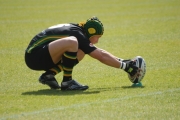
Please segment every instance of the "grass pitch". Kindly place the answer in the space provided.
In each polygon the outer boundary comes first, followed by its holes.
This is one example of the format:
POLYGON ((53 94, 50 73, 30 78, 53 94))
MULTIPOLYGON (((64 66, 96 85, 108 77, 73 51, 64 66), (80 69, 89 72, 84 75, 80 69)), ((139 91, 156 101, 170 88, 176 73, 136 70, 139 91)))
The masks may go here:
MULTIPOLYGON (((0 120, 32 120, 51 120, 56 119, 71 120, 69 119, 113 120, 125 119, 132 120, 157 119, 155 120, 166 119, 178 120, 180 117, 180 80, 180 61, 180 39, 180 4, 179 0, 116 0, 104 1, 90 0, 92 1, 76 0, 63 1, 61 0, 32 0, 28 1, 18 0, 14 1, 10 0, 0 0, 0 64, 0 116, 0 120), (44 29, 52 25, 60 23, 79 22, 85 20, 93 15, 98 16, 103 23, 105 28, 105 32, 97 46, 108 51, 121 58, 132 58, 138 55, 142 56, 145 60, 147 65, 147 72, 145 77, 142 82, 143 87, 139 88, 132 88, 126 73, 119 69, 112 68, 104 65, 88 56, 75 67, 73 76, 81 83, 88 84, 90 88, 86 91, 75 91, 63 92, 59 90, 51 90, 46 86, 39 84, 37 79, 43 71, 33 71, 27 68, 24 61, 24 52, 28 44, 33 36, 44 29)), ((62 77, 62 73, 56 76, 60 84, 62 77)))

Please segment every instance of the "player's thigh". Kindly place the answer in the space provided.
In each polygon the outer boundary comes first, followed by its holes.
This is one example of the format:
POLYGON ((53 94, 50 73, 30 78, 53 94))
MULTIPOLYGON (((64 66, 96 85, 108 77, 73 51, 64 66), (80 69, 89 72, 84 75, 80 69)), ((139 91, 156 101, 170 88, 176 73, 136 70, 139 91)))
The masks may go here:
POLYGON ((64 53, 64 52, 68 51, 69 52, 77 52, 78 48, 78 42, 76 38, 72 36, 70 37, 68 37, 56 40, 50 43, 49 44, 49 52, 53 61, 55 64, 59 62, 61 60, 62 56, 64 53))

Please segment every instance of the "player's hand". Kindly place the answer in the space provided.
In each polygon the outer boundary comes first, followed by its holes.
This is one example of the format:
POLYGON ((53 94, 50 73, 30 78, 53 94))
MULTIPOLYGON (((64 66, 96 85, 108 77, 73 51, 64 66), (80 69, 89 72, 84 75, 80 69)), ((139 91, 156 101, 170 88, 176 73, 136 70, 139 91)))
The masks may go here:
POLYGON ((142 70, 135 65, 135 61, 129 60, 122 60, 121 65, 122 63, 121 68, 121 69, 125 69, 123 70, 128 73, 130 76, 135 77, 139 77, 140 75, 140 71, 142 70))
POLYGON ((125 71, 129 74, 131 75, 129 76, 133 76, 137 74, 138 72, 138 66, 137 68, 134 64, 134 61, 127 61, 126 64, 126 66, 124 70, 125 71))
POLYGON ((141 76, 141 73, 139 73, 143 70, 140 68, 139 67, 136 74, 132 76, 131 75, 129 76, 133 79, 137 78, 141 76))
POLYGON ((142 75, 139 73, 143 70, 139 68, 135 65, 136 63, 134 62, 137 62, 130 59, 125 59, 127 60, 121 59, 117 59, 122 62, 123 66, 121 66, 121 69, 125 69, 123 70, 128 73, 132 78, 137 78, 142 75))

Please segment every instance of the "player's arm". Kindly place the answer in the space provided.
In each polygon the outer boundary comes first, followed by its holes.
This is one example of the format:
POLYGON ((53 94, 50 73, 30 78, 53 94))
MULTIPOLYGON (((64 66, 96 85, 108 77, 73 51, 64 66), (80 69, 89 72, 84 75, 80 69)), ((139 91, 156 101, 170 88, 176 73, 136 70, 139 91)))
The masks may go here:
POLYGON ((120 68, 121 64, 117 58, 118 57, 116 57, 110 53, 102 49, 98 48, 97 49, 90 53, 89 55, 94 58, 100 61, 100 62, 112 67, 119 68, 120 68))
POLYGON ((131 75, 131 76, 138 75, 139 75, 139 73, 138 69, 134 64, 133 66, 133 61, 124 62, 119 60, 117 57, 106 51, 102 49, 98 48, 97 49, 90 53, 89 55, 94 58, 98 60, 102 63, 112 67, 119 68, 123 69, 125 71, 131 75))

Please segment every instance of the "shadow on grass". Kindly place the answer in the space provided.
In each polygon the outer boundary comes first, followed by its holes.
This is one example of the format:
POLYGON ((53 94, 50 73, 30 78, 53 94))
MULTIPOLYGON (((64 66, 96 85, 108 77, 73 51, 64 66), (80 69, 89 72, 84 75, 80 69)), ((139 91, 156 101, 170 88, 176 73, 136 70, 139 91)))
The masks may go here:
POLYGON ((126 89, 130 89, 131 88, 135 89, 138 88, 145 88, 145 86, 135 86, 137 87, 133 86, 123 86, 120 88, 126 89))
POLYGON ((41 89, 43 90, 32 91, 24 92, 20 95, 55 95, 59 96, 63 95, 61 96, 68 95, 75 95, 90 94, 97 94, 101 92, 99 91, 63 91, 59 90, 47 89, 41 89))
POLYGON ((106 91, 111 91, 122 90, 122 88, 125 89, 134 89, 143 88, 146 86, 135 86, 137 87, 133 86, 122 86, 118 87, 113 87, 99 88, 93 88, 90 90, 96 90, 101 92, 106 91))
POLYGON ((144 88, 145 86, 138 87, 128 86, 122 86, 120 87, 114 87, 98 88, 92 88, 87 91, 65 91, 57 90, 49 89, 45 89, 34 91, 30 91, 24 92, 20 95, 55 95, 59 96, 63 95, 61 96, 70 95, 80 95, 97 94, 104 91, 109 91, 122 90, 122 88, 125 89, 130 89, 134 88, 132 89, 140 88, 144 88))

